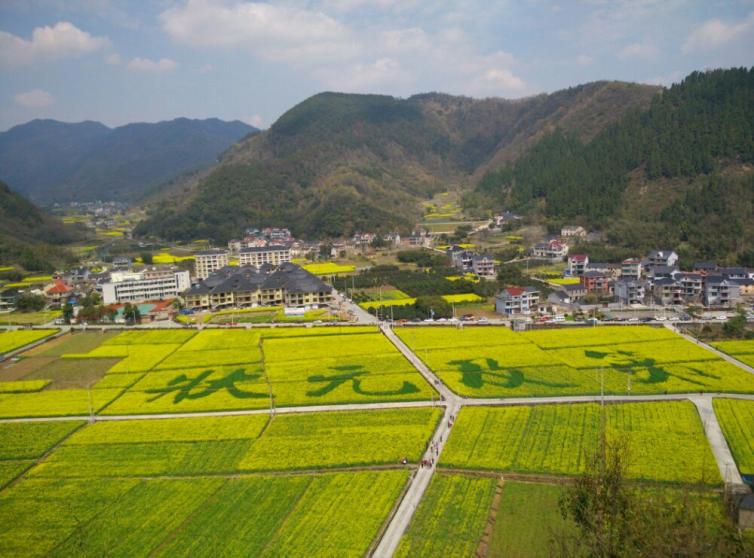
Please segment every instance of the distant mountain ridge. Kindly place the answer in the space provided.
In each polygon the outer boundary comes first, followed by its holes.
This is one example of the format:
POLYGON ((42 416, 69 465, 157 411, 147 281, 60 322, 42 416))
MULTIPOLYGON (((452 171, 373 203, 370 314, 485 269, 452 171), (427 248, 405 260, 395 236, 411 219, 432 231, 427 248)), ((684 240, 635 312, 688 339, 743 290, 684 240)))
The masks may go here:
POLYGON ((36 120, 20 125, 0 134, 0 177, 22 194, 40 203, 75 201, 107 200, 134 201, 158 185, 184 173, 206 167, 216 162, 219 155, 237 141, 259 130, 240 121, 226 122, 215 118, 200 120, 180 118, 156 123, 138 123, 110 128, 98 122, 65 123, 53 120, 36 120))
POLYGON ((220 242, 238 234, 245 226, 288 226, 298 235, 317 237, 346 235, 358 230, 382 231, 411 228, 421 216, 421 201, 435 192, 468 184, 502 162, 516 159, 546 134, 559 127, 587 141, 628 111, 646 109, 659 87, 618 82, 596 82, 516 101, 494 98, 481 100, 436 93, 420 94, 404 100, 382 95, 323 93, 311 97, 283 114, 267 131, 241 141, 226 152, 218 165, 202 176, 187 181, 167 203, 154 203, 152 215, 137 228, 137 233, 172 239, 207 238, 220 242))

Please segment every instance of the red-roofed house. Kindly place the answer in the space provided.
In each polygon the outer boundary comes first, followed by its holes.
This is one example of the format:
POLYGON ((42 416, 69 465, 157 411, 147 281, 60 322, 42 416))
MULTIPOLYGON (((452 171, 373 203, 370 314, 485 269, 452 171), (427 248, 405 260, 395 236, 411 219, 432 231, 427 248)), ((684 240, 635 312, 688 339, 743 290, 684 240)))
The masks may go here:
POLYGON ((69 285, 63 280, 58 278, 53 280, 52 282, 45 287, 44 292, 46 297, 54 304, 59 304, 72 293, 73 287, 69 285))
POLYGON ((495 303, 497 313, 508 316, 516 314, 528 314, 535 309, 540 297, 539 291, 533 287, 509 287, 504 289, 496 296, 495 303))

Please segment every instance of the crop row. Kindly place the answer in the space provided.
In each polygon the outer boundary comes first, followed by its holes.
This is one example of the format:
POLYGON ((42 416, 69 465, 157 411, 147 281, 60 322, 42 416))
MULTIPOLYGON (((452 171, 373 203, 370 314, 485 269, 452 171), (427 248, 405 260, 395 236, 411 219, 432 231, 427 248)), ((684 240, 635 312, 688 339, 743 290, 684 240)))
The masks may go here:
POLYGON ((754 401, 715 398, 713 401, 714 409, 728 444, 732 452, 737 465, 742 474, 754 475, 754 401))
POLYGON ((45 338, 58 332, 58 329, 36 329, 34 330, 18 330, 0 331, 0 355, 7 353, 29 344, 45 338))

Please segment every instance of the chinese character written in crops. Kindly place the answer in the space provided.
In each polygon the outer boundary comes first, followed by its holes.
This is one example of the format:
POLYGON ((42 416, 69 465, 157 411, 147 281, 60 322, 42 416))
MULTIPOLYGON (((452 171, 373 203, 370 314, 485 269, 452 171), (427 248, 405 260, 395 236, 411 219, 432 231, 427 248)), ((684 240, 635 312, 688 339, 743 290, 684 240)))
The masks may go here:
POLYGON ((572 387, 574 384, 547 381, 526 376, 524 371, 514 368, 502 368, 495 359, 484 358, 484 365, 471 360, 456 360, 448 362, 449 365, 457 366, 462 374, 462 383, 467 386, 478 389, 487 384, 507 388, 516 388, 526 383, 554 387, 572 387))
POLYGON ((258 373, 248 375, 240 368, 223 377, 214 379, 207 379, 213 374, 214 370, 205 370, 192 379, 184 373, 174 378, 164 387, 146 390, 144 392, 157 395, 147 400, 151 402, 171 393, 174 393, 174 403, 178 403, 186 399, 197 399, 205 397, 223 389, 236 398, 264 398, 269 396, 265 393, 251 392, 239 388, 236 384, 240 382, 254 381, 262 376, 258 373))
POLYGON ((343 373, 328 376, 322 375, 309 376, 308 382, 317 384, 322 383, 323 387, 313 390, 307 391, 307 395, 315 397, 321 396, 331 392, 342 385, 350 383, 354 392, 362 395, 375 396, 384 396, 416 393, 420 391, 413 383, 404 381, 402 385, 398 390, 378 391, 365 390, 361 386, 361 377, 369 374, 368 371, 364 370, 362 365, 349 365, 332 368, 343 373))

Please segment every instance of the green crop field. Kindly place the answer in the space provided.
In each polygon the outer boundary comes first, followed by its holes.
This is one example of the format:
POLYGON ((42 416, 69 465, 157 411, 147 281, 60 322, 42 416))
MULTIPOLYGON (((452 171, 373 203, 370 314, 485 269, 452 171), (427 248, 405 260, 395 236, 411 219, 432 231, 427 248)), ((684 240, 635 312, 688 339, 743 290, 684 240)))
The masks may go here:
POLYGON ((433 478, 395 554, 398 557, 434 557, 438 556, 459 557, 474 556, 485 528, 495 491, 497 479, 488 477, 476 477, 438 473, 433 478))
POLYGON ((270 419, 268 414, 242 416, 96 422, 76 432, 29 474, 36 477, 57 478, 163 475, 232 474, 244 472, 305 470, 368 465, 397 465, 404 456, 413 462, 418 460, 441 415, 441 410, 430 408, 283 414, 270 419))
POLYGON ((56 329, 39 329, 37 330, 18 330, 0 331, 0 355, 13 351, 19 348, 49 336, 59 331, 56 329))
MULTIPOLYGON (((601 417, 600 405, 593 403, 579 404, 464 408, 460 413, 441 459, 441 466, 469 469, 482 469, 534 473, 575 475, 583 471, 585 459, 598 446, 601 417)), ((705 435, 699 415, 691 401, 612 404, 605 406, 606 431, 609 437, 625 441, 628 446, 628 475, 633 478, 659 481, 715 484, 721 482, 720 474, 705 435)))
POLYGON ((606 394, 642 394, 708 392, 754 392, 754 376, 666 329, 646 326, 631 326, 551 329, 516 333, 505 327, 468 327, 460 328, 396 327, 396 332, 450 388, 462 395, 470 397, 510 397, 599 394, 603 386, 606 394))
POLYGON ((154 479, 26 479, 0 493, 0 556, 217 556, 363 556, 387 517, 408 477, 405 471, 337 472, 318 476, 289 476, 232 478, 154 479))
POLYGON ((558 506, 558 502, 563 490, 562 486, 557 485, 526 483, 505 480, 488 550, 489 556, 525 556, 535 558, 553 556, 552 538, 565 534, 572 535, 576 527, 563 519, 558 506))
POLYGON ((738 360, 749 366, 754 367, 754 340, 748 339, 750 340, 726 341, 712 343, 716 348, 732 356, 738 360))
POLYGON ((754 475, 754 401, 714 398, 713 403, 715 412, 724 434, 740 472, 747 475, 754 475))

